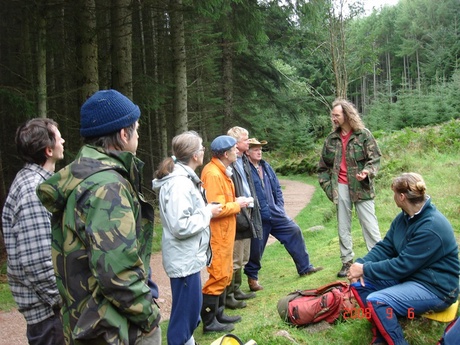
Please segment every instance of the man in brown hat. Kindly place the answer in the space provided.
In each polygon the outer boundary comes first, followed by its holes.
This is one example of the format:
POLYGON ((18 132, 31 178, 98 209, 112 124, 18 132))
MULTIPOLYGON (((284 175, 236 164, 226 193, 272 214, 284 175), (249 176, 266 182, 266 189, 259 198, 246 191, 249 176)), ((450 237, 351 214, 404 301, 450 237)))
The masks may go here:
POLYGON ((256 192, 259 203, 263 226, 263 237, 261 241, 257 238, 252 238, 251 243, 251 249, 249 262, 245 266, 244 272, 248 277, 248 283, 251 290, 255 292, 264 288, 258 283, 258 273, 261 268, 261 260, 268 238, 270 234, 283 244, 295 263, 299 276, 306 276, 317 272, 323 269, 323 267, 315 267, 310 263, 309 256, 301 229, 286 213, 284 207, 284 199, 279 181, 273 169, 267 162, 262 159, 262 146, 268 143, 265 141, 259 141, 253 137, 249 141, 249 148, 247 154, 251 163, 251 168, 256 192))

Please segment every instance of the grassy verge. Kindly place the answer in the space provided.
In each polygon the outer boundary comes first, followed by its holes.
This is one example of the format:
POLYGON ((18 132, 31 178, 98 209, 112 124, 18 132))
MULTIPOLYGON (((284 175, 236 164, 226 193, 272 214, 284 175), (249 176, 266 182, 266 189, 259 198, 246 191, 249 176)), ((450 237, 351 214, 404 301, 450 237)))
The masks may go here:
MULTIPOLYGON (((266 248, 259 279, 266 289, 257 293, 257 298, 248 301, 248 308, 236 311, 227 311, 231 315, 237 314, 243 316, 243 321, 237 324, 233 333, 245 341, 253 339, 259 344, 267 345, 302 344, 315 345, 346 344, 368 344, 371 339, 370 324, 365 320, 359 319, 340 322, 326 329, 315 332, 310 328, 294 328, 282 322, 275 307, 279 299, 294 290, 316 287, 335 280, 340 265, 335 207, 331 204, 317 184, 316 177, 295 176, 289 177, 315 186, 316 190, 310 203, 295 219, 303 230, 311 261, 315 265, 325 266, 324 270, 311 276, 299 278, 291 258, 280 243, 276 242, 266 248), (322 226, 322 230, 311 231, 316 226, 322 226)), ((425 131, 405 130, 386 135, 381 134, 378 140, 383 153, 382 168, 377 181, 376 211, 382 235, 386 233, 392 220, 400 210, 395 206, 390 188, 391 180, 401 172, 414 171, 422 174, 427 184, 427 191, 440 211, 450 220, 456 233, 457 243, 460 243, 460 161, 458 157, 460 126, 458 121, 425 131)), ((446 324, 420 318, 402 321, 406 338, 411 345, 434 345, 442 334, 446 324)), ((355 216, 352 230, 356 257, 364 255, 366 250, 358 222, 355 216)), ((9 310, 15 305, 5 281, 0 286, 0 310, 9 310)), ((196 341, 202 345, 207 345, 220 336, 219 334, 203 335, 201 326, 195 332, 196 341)), ((161 249, 161 230, 157 229, 154 247, 156 251, 161 249)), ((166 344, 167 322, 162 322, 163 343, 166 344)), ((242 287, 247 290, 247 284, 242 287)))
MULTIPOLYGON (((364 319, 341 321, 326 329, 291 327, 280 320, 276 307, 278 300, 290 292, 299 289, 305 289, 319 286, 337 279, 336 274, 341 266, 337 233, 337 225, 334 206, 329 202, 316 182, 316 177, 296 178, 317 187, 309 205, 295 219, 303 231, 311 261, 315 265, 321 265, 326 268, 317 274, 302 278, 298 277, 293 261, 279 241, 267 247, 265 252, 259 277, 265 289, 257 293, 257 298, 248 301, 248 307, 237 311, 227 310, 229 315, 242 315, 243 321, 237 324, 233 333, 245 341, 253 339, 259 344, 269 345, 302 344, 315 345, 346 344, 368 344, 371 340, 371 330, 369 322, 364 319), (322 226, 323 230, 315 230, 318 225, 322 226)), ((460 234, 459 230, 458 199, 453 201, 450 196, 453 194, 452 185, 460 185, 460 181, 453 181, 447 176, 440 180, 438 169, 453 174, 458 167, 446 168, 444 164, 452 160, 446 158, 434 167, 414 166, 412 170, 421 172, 426 178, 429 192, 438 208, 447 214, 455 209, 458 213, 449 218, 455 226, 457 238, 460 234)), ((442 334, 446 324, 421 318, 415 318, 411 320, 402 320, 405 336, 410 344, 427 345, 435 344, 442 334)), ((389 183, 381 181, 376 205, 382 236, 386 233, 391 221, 399 211, 394 203, 389 183)), ((353 220, 353 231, 354 248, 357 258, 367 252, 356 216, 353 220)), ((195 332, 196 341, 201 344, 209 344, 220 335, 203 335, 201 327, 195 332)), ((161 325, 166 334, 167 321, 161 325)))
POLYGON ((13 308, 17 306, 13 298, 7 282, 6 273, 6 261, 4 261, 0 266, 0 278, 1 276, 0 283, 0 311, 9 311, 13 308))
MULTIPOLYGON (((262 262, 263 266, 259 277, 265 289, 257 293, 257 298, 248 302, 248 308, 227 313, 243 316, 243 322, 238 324, 233 332, 245 341, 253 339, 259 344, 306 344, 310 345, 349 344, 368 344, 371 339, 371 328, 367 320, 359 319, 339 322, 327 329, 319 331, 309 328, 293 328, 281 321, 276 308, 279 299, 294 290, 312 288, 336 280, 336 274, 340 266, 335 207, 331 204, 319 187, 315 176, 307 177, 291 177, 317 187, 310 204, 295 218, 303 231, 312 264, 325 266, 324 270, 314 275, 303 278, 298 278, 293 262, 281 244, 277 242, 267 248, 262 262), (317 226, 324 227, 319 231, 310 231, 317 226)), ((382 136, 378 139, 383 153, 382 166, 377 182, 376 210, 382 235, 386 233, 392 220, 400 211, 394 203, 390 185, 393 178, 403 172, 413 171, 422 174, 427 184, 427 192, 437 207, 452 223, 458 243, 460 243, 460 165, 457 152, 460 134, 460 126, 458 122, 451 122, 442 127, 423 130, 405 130, 382 136)), ((401 320, 406 338, 410 344, 423 345, 436 344, 447 324, 420 318, 409 319, 401 320)), ((354 216, 352 233, 356 258, 367 253, 358 220, 354 216)), ((200 327, 194 334, 199 344, 209 344, 220 335, 203 335, 200 327)), ((167 322, 161 325, 166 333, 167 322)))

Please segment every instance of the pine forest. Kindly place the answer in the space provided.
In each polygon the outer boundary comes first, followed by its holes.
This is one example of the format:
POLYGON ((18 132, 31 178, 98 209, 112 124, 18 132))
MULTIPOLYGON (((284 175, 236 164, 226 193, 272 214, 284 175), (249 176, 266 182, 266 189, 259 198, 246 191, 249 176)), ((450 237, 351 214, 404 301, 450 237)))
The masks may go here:
POLYGON ((249 130, 250 136, 269 141, 266 149, 283 157, 300 157, 310 151, 331 129, 330 104, 337 97, 345 97, 356 104, 367 127, 374 131, 386 131, 437 124, 460 116, 460 0, 401 0, 394 6, 384 6, 365 13, 364 1, 342 0, 257 1, 253 0, 3 0, 0 15, 0 171, 1 175, 0 202, 3 206, 10 183, 21 166, 14 143, 15 129, 31 117, 48 117, 57 121, 65 143, 65 159, 62 166, 70 162, 82 145, 79 132, 79 110, 84 101, 98 89, 116 89, 131 98, 142 109, 138 156, 146 163, 144 177, 148 188, 158 162, 169 155, 172 137, 186 130, 195 130, 203 137, 206 147, 218 135, 225 134, 230 127, 237 125, 249 130))

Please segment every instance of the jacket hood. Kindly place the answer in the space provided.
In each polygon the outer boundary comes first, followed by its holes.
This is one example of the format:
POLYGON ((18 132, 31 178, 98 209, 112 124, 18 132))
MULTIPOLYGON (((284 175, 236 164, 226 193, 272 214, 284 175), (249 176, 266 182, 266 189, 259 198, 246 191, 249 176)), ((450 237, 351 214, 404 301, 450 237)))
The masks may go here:
POLYGON ((152 182, 152 188, 157 194, 162 186, 175 177, 179 176, 183 176, 188 178, 192 180, 195 185, 201 184, 201 181, 194 171, 188 166, 181 163, 176 163, 173 172, 164 177, 160 179, 154 179, 152 182))
POLYGON ((68 197, 80 183, 88 177, 96 173, 107 170, 115 170, 132 182, 135 187, 135 180, 129 177, 138 175, 133 172, 142 169, 143 163, 131 153, 122 151, 105 151, 101 148, 88 145, 82 147, 75 160, 38 186, 37 190, 37 194, 42 203, 50 212, 54 213, 64 210, 68 197))

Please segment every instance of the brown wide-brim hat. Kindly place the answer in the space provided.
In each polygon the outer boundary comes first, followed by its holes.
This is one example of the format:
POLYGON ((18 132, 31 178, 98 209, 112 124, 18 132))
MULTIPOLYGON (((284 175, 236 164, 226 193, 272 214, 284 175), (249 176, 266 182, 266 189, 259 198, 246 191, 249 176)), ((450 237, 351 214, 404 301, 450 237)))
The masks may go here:
POLYGON ((256 138, 250 138, 249 141, 249 145, 250 147, 255 146, 262 146, 267 144, 268 142, 265 140, 258 141, 256 138))

